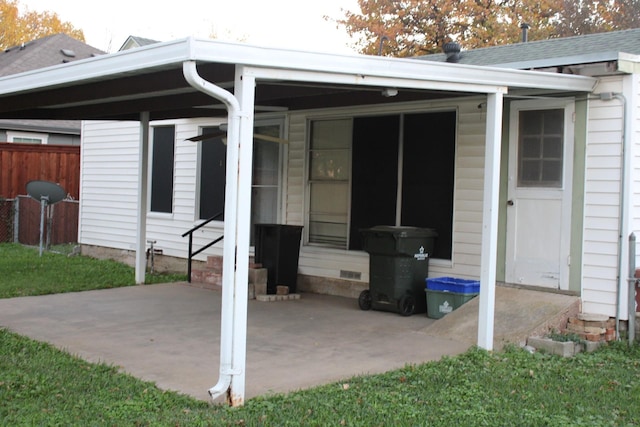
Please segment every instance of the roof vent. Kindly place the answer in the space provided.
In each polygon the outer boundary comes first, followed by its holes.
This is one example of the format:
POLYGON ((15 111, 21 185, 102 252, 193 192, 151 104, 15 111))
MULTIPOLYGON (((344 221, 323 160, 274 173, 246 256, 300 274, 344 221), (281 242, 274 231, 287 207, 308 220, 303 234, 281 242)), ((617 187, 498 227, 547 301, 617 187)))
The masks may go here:
POLYGON ((522 31, 522 42, 525 43, 528 41, 528 30, 530 29, 530 25, 526 23, 522 23, 520 26, 520 27, 522 31))
POLYGON ((61 52, 64 56, 73 58, 74 57, 76 56, 75 52, 73 50, 69 49, 61 49, 61 52))
POLYGON ((455 42, 449 42, 444 44, 443 50, 446 55, 446 61, 451 63, 455 63, 459 62, 460 58, 460 53, 461 49, 459 44, 455 42))

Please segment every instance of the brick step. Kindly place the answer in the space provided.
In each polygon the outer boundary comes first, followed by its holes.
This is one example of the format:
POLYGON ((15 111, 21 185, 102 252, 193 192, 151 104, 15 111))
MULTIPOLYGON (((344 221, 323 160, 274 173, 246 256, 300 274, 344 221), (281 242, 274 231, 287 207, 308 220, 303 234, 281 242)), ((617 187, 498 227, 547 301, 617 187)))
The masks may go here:
MULTIPOLYGON (((194 286, 208 289, 221 290, 222 286, 222 256, 208 256, 204 268, 193 269, 191 275, 191 285, 194 286)), ((249 261, 248 281, 249 291, 249 299, 255 299, 256 295, 266 294, 267 280, 267 269, 262 267, 262 265, 254 261, 252 256, 249 261)))
MULTIPOLYGON (((221 274, 223 268, 222 264, 224 259, 220 256, 208 256, 206 263, 206 269, 217 272, 221 274)), ((258 269, 262 268, 262 263, 255 263, 254 257, 250 257, 249 262, 249 269, 258 269)))

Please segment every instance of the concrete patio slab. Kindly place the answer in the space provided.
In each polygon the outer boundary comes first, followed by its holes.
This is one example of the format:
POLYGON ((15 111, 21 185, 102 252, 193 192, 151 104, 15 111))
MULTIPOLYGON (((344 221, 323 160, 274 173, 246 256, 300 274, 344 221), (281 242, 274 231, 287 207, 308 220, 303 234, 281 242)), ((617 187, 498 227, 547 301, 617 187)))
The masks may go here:
MULTIPOLYGON (((161 388, 174 390, 208 401, 207 390, 215 384, 218 378, 220 319, 220 293, 181 284, 162 284, 0 300, 0 326, 34 339, 46 342, 92 362, 106 362, 142 379, 154 382, 161 388)), ((303 294, 299 300, 270 302, 249 301, 248 318, 246 397, 297 390, 344 379, 360 374, 379 373, 410 364, 440 359, 444 355, 455 355, 469 348, 471 343, 425 333, 425 328, 436 322, 423 314, 404 318, 398 314, 376 311, 360 311, 355 299, 313 294, 303 294)))

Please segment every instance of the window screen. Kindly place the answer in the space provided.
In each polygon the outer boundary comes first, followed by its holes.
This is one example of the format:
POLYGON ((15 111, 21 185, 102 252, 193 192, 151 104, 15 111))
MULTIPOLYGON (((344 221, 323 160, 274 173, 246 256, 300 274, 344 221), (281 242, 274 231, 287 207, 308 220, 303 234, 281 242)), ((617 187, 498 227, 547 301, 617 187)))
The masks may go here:
POLYGON ((349 192, 349 181, 351 173, 351 165, 350 152, 352 123, 351 119, 334 120, 315 121, 311 123, 309 173, 309 193, 310 198, 309 213, 309 241, 313 243, 322 243, 346 248, 348 224, 349 192))

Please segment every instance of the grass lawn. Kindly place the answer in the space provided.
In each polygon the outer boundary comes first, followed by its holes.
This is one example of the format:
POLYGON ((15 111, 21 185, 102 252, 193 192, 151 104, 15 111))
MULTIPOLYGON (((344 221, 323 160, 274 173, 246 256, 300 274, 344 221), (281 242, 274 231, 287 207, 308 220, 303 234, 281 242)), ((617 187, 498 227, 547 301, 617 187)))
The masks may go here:
MULTIPOLYGON (((162 391, 153 385, 119 372, 117 368, 102 364, 90 364, 48 345, 31 340, 0 328, 0 425, 23 426, 343 426, 640 426, 640 346, 629 347, 625 342, 613 343, 593 353, 581 354, 569 359, 512 348, 494 354, 475 348, 461 355, 393 371, 380 375, 354 377, 332 384, 293 393, 251 399, 240 409, 213 405, 171 392, 162 391)), ((91 288, 132 285, 132 271, 121 272, 117 263, 104 268, 88 259, 78 257, 84 267, 68 263, 75 259, 51 253, 37 263, 37 251, 12 245, 0 245, 0 281, 3 295, 10 296, 23 286, 22 295, 86 289, 84 283, 91 282, 91 288), (38 277, 53 269, 58 281, 82 274, 85 279, 74 282, 80 288, 47 280, 40 282, 38 277), (104 277, 97 285, 89 273, 76 273, 84 268, 104 277), (13 267, 21 269, 21 275, 7 269, 13 267), (128 277, 129 282, 119 282, 118 277, 128 277), (8 256, 14 257, 15 263, 5 261, 8 256)))
MULTIPOLYGON (((0 247, 0 298, 6 298, 23 296, 70 292, 135 285, 134 269, 124 264, 109 260, 102 260, 81 256, 68 256, 64 253, 46 252, 40 258, 38 248, 28 247, 16 244, 2 243, 0 247)), ((147 274, 146 283, 162 283, 186 280, 186 275, 166 274, 147 274)))

